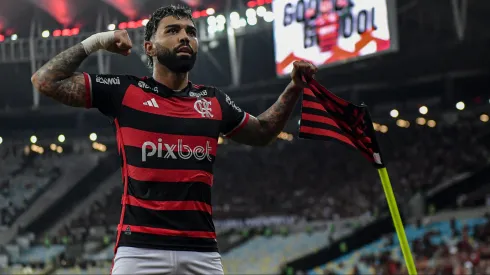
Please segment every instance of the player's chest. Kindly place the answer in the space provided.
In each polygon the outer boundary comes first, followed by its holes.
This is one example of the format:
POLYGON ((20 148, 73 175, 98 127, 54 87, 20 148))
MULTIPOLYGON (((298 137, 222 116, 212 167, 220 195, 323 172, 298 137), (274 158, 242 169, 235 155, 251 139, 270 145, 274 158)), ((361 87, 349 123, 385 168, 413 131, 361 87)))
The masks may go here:
POLYGON ((137 111, 155 115, 155 116, 172 117, 186 119, 196 119, 213 120, 222 121, 222 111, 219 103, 216 97, 181 97, 177 96, 167 97, 162 97, 156 94, 142 91, 136 88, 128 90, 123 100, 123 105, 137 111))

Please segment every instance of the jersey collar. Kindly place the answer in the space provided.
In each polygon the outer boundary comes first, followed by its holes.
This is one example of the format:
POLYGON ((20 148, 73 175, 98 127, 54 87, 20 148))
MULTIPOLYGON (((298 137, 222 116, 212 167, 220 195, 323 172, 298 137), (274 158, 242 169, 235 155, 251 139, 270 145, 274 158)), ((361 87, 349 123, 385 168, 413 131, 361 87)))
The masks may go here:
POLYGON ((158 88, 158 94, 164 97, 169 97, 173 96, 178 97, 184 97, 188 96, 193 86, 192 82, 189 81, 188 84, 183 90, 179 91, 175 91, 171 89, 163 84, 157 81, 152 77, 146 77, 146 81, 150 83, 151 85, 159 87, 158 88))

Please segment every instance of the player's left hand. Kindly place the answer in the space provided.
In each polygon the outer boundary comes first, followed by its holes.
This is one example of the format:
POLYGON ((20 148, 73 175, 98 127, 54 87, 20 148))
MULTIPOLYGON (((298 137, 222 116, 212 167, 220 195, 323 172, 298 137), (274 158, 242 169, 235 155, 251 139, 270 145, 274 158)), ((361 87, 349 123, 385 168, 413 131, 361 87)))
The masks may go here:
POLYGON ((304 61, 295 61, 293 64, 293 69, 291 73, 291 76, 293 84, 298 87, 305 88, 306 84, 303 80, 303 76, 305 80, 307 80, 312 79, 318 70, 318 68, 312 64, 308 62, 304 61))

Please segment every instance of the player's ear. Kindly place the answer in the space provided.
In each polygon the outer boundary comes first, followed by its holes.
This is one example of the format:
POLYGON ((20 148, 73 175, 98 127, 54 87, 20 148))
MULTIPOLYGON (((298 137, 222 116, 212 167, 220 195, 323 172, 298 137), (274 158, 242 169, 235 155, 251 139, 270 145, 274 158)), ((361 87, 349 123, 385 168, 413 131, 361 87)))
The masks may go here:
POLYGON ((144 44, 145 52, 147 55, 152 57, 156 55, 156 48, 154 46, 153 42, 149 41, 145 41, 144 44))

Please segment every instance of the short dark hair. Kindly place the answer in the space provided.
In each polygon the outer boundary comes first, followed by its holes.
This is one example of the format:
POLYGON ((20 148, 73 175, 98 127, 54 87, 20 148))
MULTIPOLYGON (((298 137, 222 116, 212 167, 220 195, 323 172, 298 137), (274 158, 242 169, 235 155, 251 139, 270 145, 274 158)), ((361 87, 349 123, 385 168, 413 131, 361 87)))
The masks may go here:
MULTIPOLYGON (((190 8, 184 6, 176 5, 178 6, 172 5, 162 7, 156 10, 151 16, 145 28, 145 41, 150 41, 156 32, 159 24, 162 19, 167 17, 172 16, 178 19, 189 19, 195 24, 192 16, 192 12, 190 8)), ((148 55, 148 65, 151 69, 153 66, 153 59, 148 55)))

